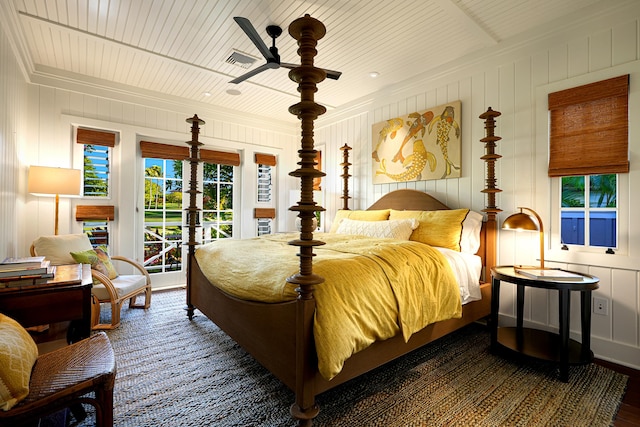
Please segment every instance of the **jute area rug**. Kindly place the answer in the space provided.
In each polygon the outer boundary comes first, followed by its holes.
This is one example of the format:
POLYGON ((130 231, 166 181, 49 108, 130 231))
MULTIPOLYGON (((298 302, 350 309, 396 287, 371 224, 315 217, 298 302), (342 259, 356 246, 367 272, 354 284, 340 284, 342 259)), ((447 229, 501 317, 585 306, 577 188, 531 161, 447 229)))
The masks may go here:
MULTIPOLYGON (((547 363, 498 357, 489 353, 489 332, 481 325, 473 324, 366 375, 318 396, 321 412, 313 424, 317 426, 610 426, 626 387, 627 377, 594 364, 571 368, 569 383, 559 382, 555 366, 547 363)), ((146 311, 123 308, 121 327, 108 333, 116 354, 118 371, 115 385, 114 414, 115 426, 278 426, 293 425, 289 410, 294 394, 241 349, 214 324, 197 310, 193 321, 189 321, 184 310, 185 290, 154 293, 151 308, 146 311)), ((89 415, 83 426, 93 425, 93 414, 89 415)))

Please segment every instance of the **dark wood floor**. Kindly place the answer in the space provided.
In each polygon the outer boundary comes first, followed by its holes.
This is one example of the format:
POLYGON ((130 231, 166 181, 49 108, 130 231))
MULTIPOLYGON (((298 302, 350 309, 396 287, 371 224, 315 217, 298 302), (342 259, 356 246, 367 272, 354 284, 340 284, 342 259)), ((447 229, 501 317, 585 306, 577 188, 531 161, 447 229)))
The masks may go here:
POLYGON ((614 422, 614 427, 623 427, 640 426, 640 371, 629 368, 623 366, 600 360, 596 360, 595 363, 629 376, 629 380, 625 394, 614 422))

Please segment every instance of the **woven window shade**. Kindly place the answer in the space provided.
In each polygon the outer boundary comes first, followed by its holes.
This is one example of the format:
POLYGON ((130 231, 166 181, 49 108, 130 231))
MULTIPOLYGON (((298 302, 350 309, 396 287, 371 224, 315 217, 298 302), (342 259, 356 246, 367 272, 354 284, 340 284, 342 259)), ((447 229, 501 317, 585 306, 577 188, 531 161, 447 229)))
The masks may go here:
MULTIPOLYGON (((174 160, 184 160, 190 157, 189 147, 184 147, 146 141, 140 141, 140 145, 142 157, 149 158, 154 158, 174 160)), ((201 149, 199 151, 201 160, 209 163, 213 163, 225 165, 240 166, 240 157, 238 153, 223 152, 214 150, 201 149)))
POLYGON ((274 208, 255 208, 254 211, 254 218, 271 218, 271 219, 275 218, 276 214, 276 212, 274 208))
POLYGON ((95 130, 96 129, 77 128, 77 132, 76 139, 77 143, 87 145, 97 145, 110 147, 114 147, 116 142, 116 133, 112 132, 95 130))
POLYGON ((262 154, 256 153, 255 156, 255 163, 274 167, 277 165, 277 161, 275 156, 273 155, 262 154))
POLYGON ((617 173, 625 173, 629 172, 628 147, 628 96, 629 74, 615 78, 549 94, 548 99, 550 114, 550 151, 548 175, 551 177, 581 175, 617 173))
POLYGON ((97 220, 104 220, 113 221, 115 218, 115 207, 112 205, 77 205, 76 208, 76 221, 97 220))

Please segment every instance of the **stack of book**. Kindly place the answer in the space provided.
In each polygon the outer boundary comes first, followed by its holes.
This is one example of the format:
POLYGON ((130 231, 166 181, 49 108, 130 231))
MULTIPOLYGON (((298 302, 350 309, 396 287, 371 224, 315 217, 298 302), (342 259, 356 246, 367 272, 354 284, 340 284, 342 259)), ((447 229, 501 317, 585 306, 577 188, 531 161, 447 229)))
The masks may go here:
POLYGON ((55 267, 50 265, 50 261, 43 256, 37 257, 7 258, 0 263, 0 288, 25 286, 43 283, 54 277, 55 267))

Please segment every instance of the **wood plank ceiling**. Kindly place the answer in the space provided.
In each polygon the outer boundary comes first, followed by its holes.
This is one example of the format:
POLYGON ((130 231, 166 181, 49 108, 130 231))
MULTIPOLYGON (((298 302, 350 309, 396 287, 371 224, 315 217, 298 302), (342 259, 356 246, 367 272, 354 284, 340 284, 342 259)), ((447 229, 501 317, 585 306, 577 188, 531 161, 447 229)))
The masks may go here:
POLYGON ((248 17, 268 47, 272 44, 265 30, 267 25, 278 24, 285 30, 276 43, 283 62, 298 63, 296 43, 287 33, 288 23, 307 13, 323 22, 328 34, 319 42, 316 66, 343 71, 339 81, 322 81, 316 100, 331 109, 342 107, 399 82, 413 78, 464 56, 497 46, 535 28, 543 31, 588 7, 592 13, 622 0, 256 0, 4 0, 0 12, 5 15, 2 22, 13 22, 7 27, 32 82, 37 83, 54 80, 78 82, 95 87, 110 87, 118 91, 197 105, 221 106, 242 114, 287 122, 297 121, 286 109, 298 99, 295 84, 288 79, 286 69, 268 70, 236 85, 228 82, 249 70, 225 62, 235 49, 258 59, 252 68, 265 63, 259 52, 234 21, 233 16, 248 17), (239 90, 242 95, 230 95, 228 90, 239 90), (380 74, 376 79, 368 76, 373 70, 380 74))

